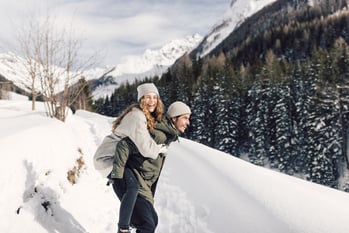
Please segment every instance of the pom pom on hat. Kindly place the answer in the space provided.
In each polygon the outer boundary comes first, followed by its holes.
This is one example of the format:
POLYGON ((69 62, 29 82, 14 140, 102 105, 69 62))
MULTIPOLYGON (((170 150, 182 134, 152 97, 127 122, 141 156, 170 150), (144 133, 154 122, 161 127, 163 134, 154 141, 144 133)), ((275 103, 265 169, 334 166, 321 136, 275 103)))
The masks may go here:
POLYGON ((159 96, 160 96, 157 88, 153 83, 144 83, 140 85, 137 88, 138 95, 137 98, 138 101, 145 95, 149 93, 154 93, 158 95, 159 96))
POLYGON ((176 101, 170 105, 168 109, 167 114, 170 118, 179 116, 185 114, 191 114, 191 110, 190 110, 189 106, 188 106, 184 103, 180 101, 176 101))

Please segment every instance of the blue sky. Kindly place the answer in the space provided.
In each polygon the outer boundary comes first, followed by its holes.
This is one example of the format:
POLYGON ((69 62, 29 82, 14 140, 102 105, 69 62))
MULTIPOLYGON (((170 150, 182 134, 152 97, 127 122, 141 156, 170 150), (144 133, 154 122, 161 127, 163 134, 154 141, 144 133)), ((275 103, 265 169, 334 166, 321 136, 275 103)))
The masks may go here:
POLYGON ((82 39, 85 52, 100 51, 103 58, 101 63, 104 65, 112 65, 117 64, 121 61, 123 57, 130 55, 140 55, 147 49, 157 49, 169 41, 197 33, 204 36, 221 17, 228 10, 231 0, 125 0, 32 0, 20 1, 0 0, 0 8, 3 12, 0 16, 0 22, 2 30, 0 37, 0 52, 12 51, 16 45, 14 39, 15 35, 15 28, 19 27, 31 15, 53 15, 61 26, 72 24, 75 31, 82 39))

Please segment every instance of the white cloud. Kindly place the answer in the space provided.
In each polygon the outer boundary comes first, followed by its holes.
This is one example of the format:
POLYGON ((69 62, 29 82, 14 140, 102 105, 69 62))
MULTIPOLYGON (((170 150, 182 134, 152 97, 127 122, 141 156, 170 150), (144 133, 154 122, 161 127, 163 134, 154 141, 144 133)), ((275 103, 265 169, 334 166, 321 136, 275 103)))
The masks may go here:
POLYGON ((13 31, 14 25, 19 25, 26 20, 26 17, 34 12, 41 15, 49 14, 54 15, 61 26, 72 24, 76 31, 83 39, 87 51, 92 50, 106 51, 105 56, 105 64, 116 64, 123 56, 141 54, 148 48, 152 49, 160 47, 171 40, 198 33, 204 35, 229 7, 230 0, 211 1, 205 0, 177 0, 173 1, 163 0, 157 1, 153 0, 149 1, 142 1, 102 0, 98 1, 92 0, 40 0, 27 0, 24 2, 0 0, 0 8, 5 9, 0 16, 0 22, 3 32, 0 36, 0 52, 11 50, 14 45, 9 42, 13 42, 13 31))

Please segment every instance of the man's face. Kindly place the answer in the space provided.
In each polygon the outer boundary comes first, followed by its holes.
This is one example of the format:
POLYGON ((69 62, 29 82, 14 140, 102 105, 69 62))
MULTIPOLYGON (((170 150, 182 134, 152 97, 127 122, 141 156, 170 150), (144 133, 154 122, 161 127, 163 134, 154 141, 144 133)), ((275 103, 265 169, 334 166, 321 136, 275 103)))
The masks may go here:
POLYGON ((184 133, 185 130, 190 123, 190 114, 185 114, 181 115, 177 117, 172 118, 173 123, 179 132, 184 133))

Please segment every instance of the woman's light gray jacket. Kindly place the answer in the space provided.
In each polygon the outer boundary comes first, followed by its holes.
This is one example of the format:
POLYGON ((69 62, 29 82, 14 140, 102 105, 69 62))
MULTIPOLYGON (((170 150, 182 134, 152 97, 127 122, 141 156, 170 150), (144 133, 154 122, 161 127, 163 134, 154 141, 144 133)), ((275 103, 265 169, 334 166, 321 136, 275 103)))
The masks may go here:
POLYGON ((147 123, 146 118, 144 114, 139 108, 135 107, 130 112, 125 115, 120 124, 115 130, 115 132, 105 137, 101 145, 97 149, 94 156, 94 167, 105 177, 111 172, 113 165, 116 144, 120 139, 125 137, 129 137, 136 146, 141 155, 147 158, 156 159, 160 152, 162 145, 158 145, 153 139, 150 134, 147 128, 147 123))

